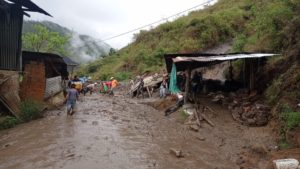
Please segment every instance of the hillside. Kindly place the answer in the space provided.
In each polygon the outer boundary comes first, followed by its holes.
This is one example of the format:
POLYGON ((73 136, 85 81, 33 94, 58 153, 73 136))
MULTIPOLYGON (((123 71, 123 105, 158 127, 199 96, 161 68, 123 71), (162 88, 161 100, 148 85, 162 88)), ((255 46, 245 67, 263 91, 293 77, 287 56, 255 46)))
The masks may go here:
POLYGON ((103 79, 111 75, 128 77, 142 73, 146 71, 160 71, 164 66, 163 53, 201 52, 229 40, 233 42, 233 52, 238 52, 242 51, 251 52, 268 52, 285 53, 291 49, 296 49, 295 45, 295 36, 299 36, 296 27, 299 22, 299 1, 286 1, 282 0, 274 1, 270 0, 262 1, 257 0, 253 1, 249 0, 220 0, 218 3, 203 10, 191 12, 186 16, 181 17, 174 21, 162 24, 148 31, 142 30, 134 36, 134 42, 122 49, 114 56, 92 64, 88 67, 98 67, 90 71, 85 68, 81 69, 83 73, 93 74, 94 77, 103 79))
POLYGON ((80 63, 86 63, 100 58, 105 55, 107 55, 111 47, 107 44, 99 41, 87 35, 82 35, 69 29, 52 22, 48 21, 44 21, 40 22, 36 21, 25 21, 23 27, 23 34, 27 32, 31 32, 35 29, 33 29, 33 25, 38 24, 40 24, 44 26, 51 31, 60 33, 62 35, 67 36, 71 36, 70 40, 67 45, 66 48, 68 55, 76 61, 80 63))
MULTIPOLYGON (((173 21, 162 24, 150 30, 141 30, 134 38, 133 42, 110 57, 105 58, 94 62, 81 68, 78 74, 88 74, 97 79, 107 79, 111 76, 114 76, 121 80, 127 79, 147 72, 160 72, 165 69, 163 54, 168 53, 201 52, 227 42, 232 42, 232 48, 231 52, 260 52, 281 53, 281 57, 275 57, 268 60, 266 64, 257 75, 256 81, 258 85, 258 90, 266 102, 272 105, 275 119, 280 119, 281 128, 280 133, 283 134, 299 125, 300 121, 300 106, 298 106, 300 98, 300 7, 300 1, 296 0, 287 1, 283 0, 220 0, 214 6, 207 7, 203 10, 195 11, 191 12, 186 16, 181 17, 173 21)), ((234 63, 234 70, 239 70, 240 62, 234 63)))

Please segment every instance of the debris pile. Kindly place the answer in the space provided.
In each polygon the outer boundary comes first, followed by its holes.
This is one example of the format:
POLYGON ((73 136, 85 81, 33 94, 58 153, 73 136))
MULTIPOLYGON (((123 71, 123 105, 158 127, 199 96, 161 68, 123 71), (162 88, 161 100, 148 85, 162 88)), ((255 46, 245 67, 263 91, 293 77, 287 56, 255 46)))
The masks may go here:
POLYGON ((134 80, 132 80, 130 89, 128 93, 129 94, 132 96, 134 96, 136 93, 138 89, 141 82, 140 81, 141 78, 143 78, 144 86, 143 84, 143 89, 146 89, 149 96, 149 97, 153 97, 152 96, 154 92, 155 87, 163 81, 163 75, 161 74, 153 74, 155 75, 151 75, 143 77, 138 77, 134 80))
POLYGON ((237 95, 233 95, 232 99, 231 97, 232 102, 228 105, 228 108, 232 113, 233 118, 237 121, 244 125, 251 126, 263 126, 267 124, 271 115, 271 111, 270 107, 264 104, 260 103, 259 102, 257 98, 258 98, 256 93, 252 93, 249 95, 244 92, 239 91, 241 92, 237 92, 237 95))
POLYGON ((213 99, 210 101, 220 104, 228 106, 228 108, 231 112, 234 119, 240 123, 247 126, 263 126, 267 124, 271 115, 270 108, 270 107, 264 104, 259 102, 259 97, 256 92, 251 92, 253 93, 248 94, 248 91, 244 90, 240 90, 235 93, 230 92, 227 96, 221 92, 211 93, 207 95, 213 99))

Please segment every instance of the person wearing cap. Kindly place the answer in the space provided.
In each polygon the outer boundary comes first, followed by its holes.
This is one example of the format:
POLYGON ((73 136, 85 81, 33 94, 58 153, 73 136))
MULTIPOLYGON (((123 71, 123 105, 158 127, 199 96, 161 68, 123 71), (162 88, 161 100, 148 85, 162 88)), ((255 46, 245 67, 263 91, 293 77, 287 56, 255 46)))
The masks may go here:
POLYGON ((114 95, 114 90, 119 84, 119 82, 113 77, 110 78, 111 82, 111 89, 109 94, 112 95, 114 95))

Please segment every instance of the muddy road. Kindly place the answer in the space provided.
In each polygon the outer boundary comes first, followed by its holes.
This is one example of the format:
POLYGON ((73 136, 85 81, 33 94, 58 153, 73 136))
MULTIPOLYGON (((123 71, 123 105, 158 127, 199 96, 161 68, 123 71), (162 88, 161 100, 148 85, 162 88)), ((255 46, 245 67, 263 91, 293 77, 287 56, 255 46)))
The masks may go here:
MULTIPOLYGON (((12 129, 0 131, 0 169, 31 169, 35 168, 56 169, 60 168, 67 169, 153 169, 229 169, 240 168, 241 163, 245 163, 246 159, 241 159, 241 151, 256 145, 272 146, 275 144, 269 134, 269 127, 251 128, 240 125, 232 120, 231 114, 219 106, 210 105, 216 112, 208 115, 217 126, 213 127, 206 124, 197 132, 192 131, 182 124, 183 120, 179 113, 172 114, 168 117, 164 117, 164 113, 144 104, 152 100, 130 99, 121 96, 109 97, 96 94, 84 96, 78 104, 78 112, 71 117, 67 117, 64 106, 59 110, 48 111, 46 117, 29 123, 19 125, 12 129), (182 151, 184 157, 178 158, 170 153, 170 147, 182 151)), ((258 164, 264 167, 267 163, 267 159, 258 164)))

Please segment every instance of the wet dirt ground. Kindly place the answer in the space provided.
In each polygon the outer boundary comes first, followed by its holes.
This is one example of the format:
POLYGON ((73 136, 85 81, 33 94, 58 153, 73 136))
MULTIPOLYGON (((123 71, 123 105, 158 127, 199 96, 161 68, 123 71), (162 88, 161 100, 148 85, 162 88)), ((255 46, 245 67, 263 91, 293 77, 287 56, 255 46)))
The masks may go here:
MULTIPOLYGON (((214 128, 204 122, 199 132, 193 132, 182 124, 183 120, 179 113, 173 113, 169 117, 165 117, 163 112, 157 110, 145 104, 152 100, 144 99, 130 99, 120 95, 112 97, 105 96, 98 94, 83 96, 78 104, 78 111, 71 117, 66 115, 64 106, 59 110, 48 111, 44 118, 20 125, 12 129, 0 131, 0 168, 7 169, 59 168, 68 169, 80 169, 84 168, 91 169, 231 169, 240 168, 241 163, 245 163, 245 159, 241 159, 240 152, 256 145, 262 145, 268 148, 275 145, 274 140, 270 135, 271 129, 267 127, 251 128, 240 125, 233 120, 230 113, 219 105, 208 104, 215 112, 206 115, 216 124, 214 128), (170 148, 182 151, 184 157, 178 158, 170 153, 170 148)), ((263 161, 260 165, 265 166, 268 161, 263 161)))

